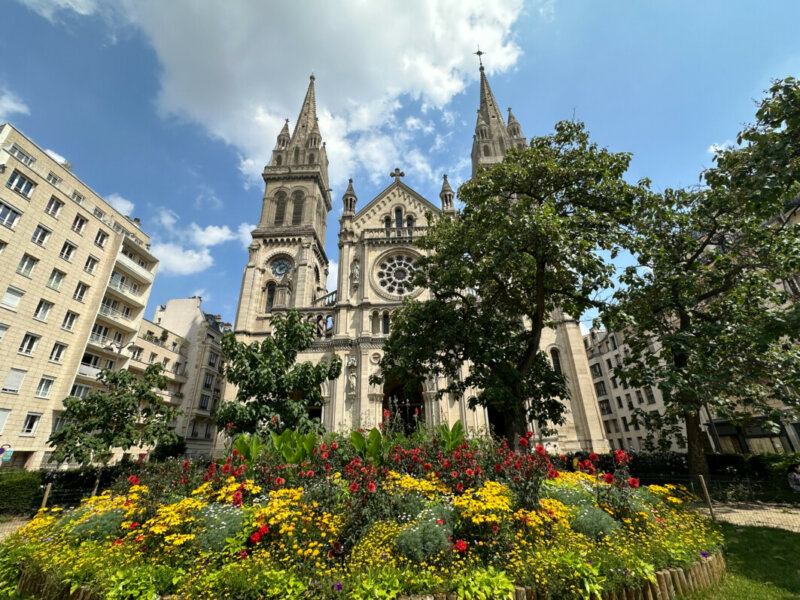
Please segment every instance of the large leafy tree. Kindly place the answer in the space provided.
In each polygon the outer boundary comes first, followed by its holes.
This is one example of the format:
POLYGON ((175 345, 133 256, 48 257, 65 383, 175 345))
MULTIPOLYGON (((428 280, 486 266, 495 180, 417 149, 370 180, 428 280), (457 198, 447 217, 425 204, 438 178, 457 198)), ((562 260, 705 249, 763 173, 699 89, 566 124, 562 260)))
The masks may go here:
POLYGON ((406 302, 395 314, 381 365, 385 378, 400 375, 408 379, 444 375, 449 385, 440 391, 461 395, 470 387, 479 391, 469 399, 472 406, 485 406, 504 419, 499 424, 511 440, 524 432, 530 418, 542 425, 561 422, 568 390, 561 372, 555 372, 541 346, 542 333, 558 310, 578 317, 587 309, 597 305, 596 292, 610 286, 614 268, 607 258, 617 253, 638 204, 649 197, 646 181, 634 186, 622 179, 632 157, 626 153, 613 153, 593 143, 581 122, 559 122, 551 135, 534 138, 526 150, 509 150, 503 162, 481 171, 477 177, 461 186, 458 194, 464 206, 457 219, 444 215, 435 220, 418 245, 431 253, 419 261, 416 283, 430 290, 430 300, 406 302), (462 364, 469 363, 468 375, 460 377, 462 364))
POLYGON ((222 337, 222 347, 226 362, 225 374, 228 382, 238 386, 237 401, 224 403, 217 412, 216 420, 219 427, 227 430, 232 435, 243 433, 255 434, 292 429, 298 432, 318 431, 321 427, 318 419, 309 418, 308 407, 322 405, 321 386, 325 381, 338 379, 342 366, 341 359, 335 355, 329 363, 322 361, 316 365, 309 362, 297 362, 297 355, 311 346, 314 338, 314 325, 303 321, 299 312, 293 309, 284 317, 277 316, 272 320, 273 334, 262 341, 248 344, 237 342, 232 332, 222 337))
POLYGON ((668 190, 639 215, 638 232, 633 247, 639 263, 625 270, 615 306, 602 317, 612 329, 628 328, 626 339, 633 351, 618 374, 634 385, 658 385, 663 392, 667 409, 664 420, 685 422, 691 475, 708 474, 702 439, 701 412, 708 410, 739 423, 759 416, 766 427, 775 428, 787 416, 781 407, 798 407, 800 383, 800 354, 798 347, 800 305, 792 303, 781 282, 800 271, 800 228, 797 224, 800 187, 800 87, 794 79, 776 82, 756 113, 756 122, 738 135, 739 147, 720 150, 715 157, 716 166, 703 173, 705 186, 691 190, 668 190))
POLYGON ((163 367, 156 363, 147 367, 141 377, 127 370, 114 371, 110 369, 103 369, 97 377, 105 389, 96 389, 83 398, 71 397, 64 400, 64 426, 50 436, 48 443, 56 447, 51 460, 58 462, 73 461, 85 464, 92 462, 107 464, 115 449, 127 450, 134 447, 173 443, 178 439, 171 427, 180 412, 177 408, 168 405, 156 390, 164 390, 167 386, 167 379, 162 373, 163 367))

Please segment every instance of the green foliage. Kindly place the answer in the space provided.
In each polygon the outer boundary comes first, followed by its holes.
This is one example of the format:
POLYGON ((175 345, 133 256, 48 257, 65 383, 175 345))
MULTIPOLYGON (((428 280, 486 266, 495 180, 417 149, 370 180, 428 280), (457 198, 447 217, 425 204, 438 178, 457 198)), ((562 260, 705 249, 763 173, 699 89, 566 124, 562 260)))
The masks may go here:
POLYGON ((232 537, 242 529, 243 517, 241 510, 228 505, 222 505, 210 504, 202 508, 199 513, 203 528, 195 540, 195 545, 203 551, 214 553, 220 552, 225 548, 228 538, 232 537))
POLYGON ((371 461, 376 465, 380 465, 384 463, 385 452, 389 449, 384 447, 385 443, 384 437, 377 428, 373 428, 366 438, 358 431, 352 431, 350 435, 351 444, 358 453, 363 459, 371 461))
MULTIPOLYGON (((266 446, 260 437, 254 434, 242 434, 236 438, 233 444, 233 449, 237 451, 239 455, 248 467, 252 467, 254 463, 264 451, 266 446)), ((273 436, 276 435, 272 431, 273 436)), ((276 444, 276 449, 278 449, 276 444)))
POLYGON ((0 514, 15 513, 27 513, 37 510, 41 504, 42 494, 42 473, 19 470, 9 470, 0 472, 0 514))
POLYGON ((310 457, 317 441, 317 436, 313 433, 308 433, 304 435, 290 429, 286 429, 279 435, 274 432, 270 432, 272 442, 273 446, 283 458, 286 463, 296 465, 300 464, 310 457))
POLYGON ((109 586, 104 596, 105 600, 156 600, 173 591, 183 572, 164 565, 130 567, 113 573, 108 581, 109 586))
POLYGON ((298 311, 290 310, 285 317, 275 317, 272 321, 273 335, 260 342, 245 344, 237 341, 232 333, 222 336, 222 346, 226 364, 225 372, 227 380, 237 386, 237 402, 226 402, 219 407, 216 417, 218 427, 232 435, 246 433, 266 436, 267 432, 291 429, 301 433, 314 432, 321 430, 320 421, 308 417, 308 407, 322 405, 320 387, 323 382, 336 379, 341 374, 341 359, 334 355, 329 364, 322 360, 317 366, 309 362, 296 362, 298 354, 311 346, 314 338, 314 325, 303 321, 298 311))
POLYGON ((367 571, 355 580, 349 590, 348 597, 353 600, 391 600, 401 592, 403 588, 399 574, 395 569, 383 568, 385 569, 371 569, 367 571))
POLYGON ((221 569, 207 574, 198 581, 189 582, 188 588, 199 592, 208 598, 227 598, 231 600, 296 600, 303 597, 306 587, 294 573, 266 566, 263 562, 254 560, 243 560, 226 564, 221 569))
POLYGON ((597 507, 585 505, 581 507, 578 513, 570 522, 571 527, 576 531, 585 535, 590 538, 595 539, 608 535, 614 530, 620 527, 619 523, 610 515, 605 511, 597 507))
POLYGON ((121 524, 125 519, 123 510, 112 510, 91 516, 85 521, 71 528, 69 535, 75 539, 82 541, 90 540, 97 541, 102 541, 116 536, 120 530, 121 524))
POLYGON ((561 372, 557 372, 541 348, 541 335, 556 310, 576 316, 597 305, 596 292, 613 285, 614 267, 603 254, 616 255, 640 202, 649 195, 646 181, 634 187, 623 180, 631 158, 628 153, 612 153, 591 142, 582 122, 559 122, 552 134, 532 139, 528 150, 510 149, 503 162, 480 171, 477 177, 460 186, 459 197, 465 206, 457 219, 445 214, 432 221, 427 234, 415 243, 429 254, 418 260, 415 285, 429 289, 432 297, 425 301, 407 301, 395 314, 380 368, 386 378, 411 374, 418 379, 440 375, 450 383, 438 392, 459 398, 469 390, 481 390, 468 399, 471 407, 486 406, 503 418, 509 439, 525 433, 527 418, 545 427, 562 422, 568 390, 561 372), (462 364, 470 362, 470 372, 462 378, 462 364))
POLYGON ((168 458, 184 456, 186 449, 186 440, 183 438, 178 438, 172 442, 164 442, 158 443, 154 449, 150 452, 149 457, 150 460, 159 461, 163 461, 168 458))
POLYGON ((413 560, 420 562, 447 550, 451 547, 450 539, 453 534, 453 521, 452 512, 445 509, 440 505, 433 509, 424 511, 417 522, 407 525, 399 534, 396 540, 397 547, 401 554, 413 560))
POLYGON ((461 445, 465 443, 464 430, 463 426, 460 420, 457 420, 450 429, 446 423, 439 426, 438 431, 439 438, 446 452, 452 452, 461 445))
POLYGON ((70 397, 64 400, 64 427, 51 435, 48 442, 56 448, 51 459, 55 462, 74 461, 86 464, 92 461, 108 462, 114 448, 125 450, 135 446, 147 446, 175 442, 177 437, 171 428, 180 411, 174 407, 167 405, 155 390, 166 390, 167 382, 161 364, 150 364, 141 378, 127 370, 115 371, 103 368, 97 379, 106 388, 93 391, 83 398, 70 397))
POLYGON ((514 585, 505 572, 496 570, 493 566, 485 568, 476 568, 461 572, 454 579, 452 583, 460 600, 509 600, 513 598, 514 590, 514 585))
POLYGON ((690 190, 667 190, 641 209, 630 244, 638 264, 628 267, 619 279, 623 286, 615 293, 616 305, 602 316, 608 329, 625 330, 631 355, 615 373, 632 386, 658 385, 664 395, 667 423, 685 422, 691 474, 706 473, 700 426, 700 408, 707 407, 719 416, 743 424, 758 418, 763 428, 775 431, 786 415, 781 407, 800 407, 800 303, 792 302, 780 282, 796 274, 800 265, 800 121, 800 83, 791 78, 775 83, 757 111, 755 124, 745 128, 736 139, 741 146, 722 149, 715 154, 716 165, 703 173, 704 187, 690 190))

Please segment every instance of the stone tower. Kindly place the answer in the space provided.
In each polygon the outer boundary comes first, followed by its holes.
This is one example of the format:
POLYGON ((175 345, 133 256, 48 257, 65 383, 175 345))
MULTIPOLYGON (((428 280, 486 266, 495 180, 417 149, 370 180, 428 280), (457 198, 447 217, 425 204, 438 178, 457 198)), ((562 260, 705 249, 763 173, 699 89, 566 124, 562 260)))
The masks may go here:
POLYGON ((270 331, 270 321, 274 310, 310 307, 326 292, 325 283, 328 271, 328 260, 324 248, 328 213, 332 207, 328 183, 328 162, 325 145, 322 141, 316 111, 314 79, 312 75, 294 130, 290 136, 288 118, 280 132, 269 164, 265 166, 262 174, 265 184, 261 214, 257 228, 252 233, 253 240, 249 248, 249 260, 244 273, 234 332, 246 338, 262 337, 270 331))

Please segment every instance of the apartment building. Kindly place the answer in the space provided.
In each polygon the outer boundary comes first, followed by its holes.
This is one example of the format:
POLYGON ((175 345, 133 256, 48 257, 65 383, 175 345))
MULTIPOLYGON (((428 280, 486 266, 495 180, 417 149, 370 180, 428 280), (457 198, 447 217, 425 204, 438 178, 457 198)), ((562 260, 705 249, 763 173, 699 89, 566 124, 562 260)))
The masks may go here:
MULTIPOLYGON (((619 449, 639 451, 644 450, 648 432, 641 419, 634 418, 637 412, 664 414, 665 408, 661 392, 657 387, 651 386, 636 388, 630 387, 615 375, 615 369, 621 365, 624 359, 630 352, 622 332, 610 332, 594 328, 583 338, 602 421, 604 433, 612 449, 619 449)), ((670 445, 672 450, 681 450, 673 438, 670 445)), ((656 442, 659 438, 659 432, 650 432, 656 442)))
POLYGON ((223 356, 220 342, 223 334, 231 330, 231 323, 223 323, 220 316, 207 314, 201 308, 202 298, 196 296, 183 299, 171 299, 156 308, 154 322, 158 327, 181 336, 185 341, 185 383, 182 390, 182 403, 180 407, 183 413, 176 424, 176 433, 186 441, 186 453, 190 456, 210 456, 214 450, 217 434, 214 418, 215 410, 221 401, 223 386, 223 356))
POLYGON ((47 439, 60 425, 63 397, 87 395, 97 384, 96 378, 101 368, 127 368, 130 356, 122 350, 131 347, 138 332, 159 261, 149 252, 149 238, 140 228, 138 221, 118 212, 72 173, 68 165, 59 163, 9 123, 0 125, 0 248, 0 444, 14 449, 11 465, 34 469, 46 462, 48 452, 47 439))

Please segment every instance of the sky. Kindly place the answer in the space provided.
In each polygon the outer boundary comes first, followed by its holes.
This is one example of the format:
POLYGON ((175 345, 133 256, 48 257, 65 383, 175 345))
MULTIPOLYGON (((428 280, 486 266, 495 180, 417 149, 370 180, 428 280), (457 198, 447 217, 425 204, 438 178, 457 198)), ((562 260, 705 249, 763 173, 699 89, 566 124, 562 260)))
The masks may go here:
MULTIPOLYGON (((388 174, 397 166, 407 174, 403 181, 437 205, 443 173, 455 187, 470 176, 469 158, 478 104, 478 47, 498 105, 512 108, 526 136, 547 135, 562 118, 583 120, 597 144, 634 155, 627 179, 651 178, 655 190, 696 185, 703 169, 712 166, 714 146, 732 144, 743 125, 753 120, 756 102, 773 79, 799 75, 800 45, 793 26, 800 20, 800 4, 793 0, 763 2, 697 1, 495 0, 345 0, 280 2, 265 0, 0 0, 0 17, 5 25, 0 43, 0 122, 10 122, 42 147, 72 164, 76 175, 118 209, 140 219, 161 263, 145 316, 168 299, 201 295, 204 309, 233 322, 251 233, 260 214, 263 188, 260 172, 269 159, 284 118, 293 126, 313 72, 322 137, 327 146, 333 205, 329 219, 326 253, 335 262, 341 198, 351 176, 361 207, 392 182, 388 174)), ((328 290, 335 290, 337 265, 331 263, 328 290)))

